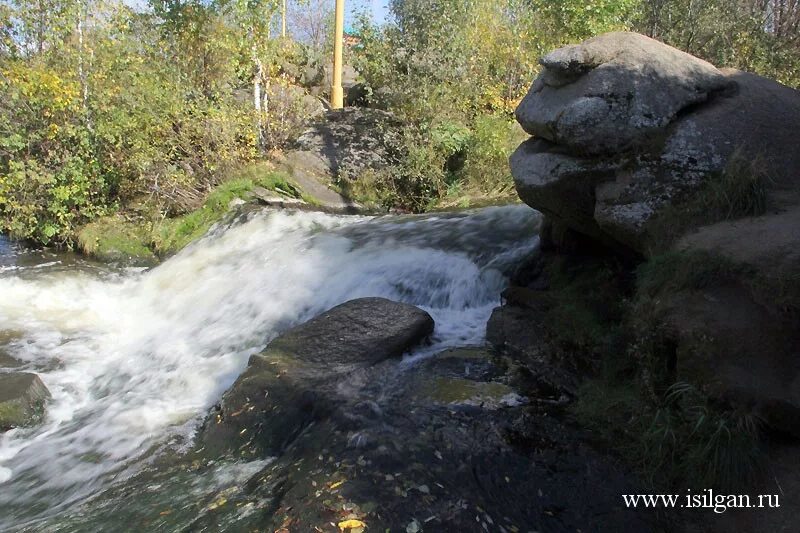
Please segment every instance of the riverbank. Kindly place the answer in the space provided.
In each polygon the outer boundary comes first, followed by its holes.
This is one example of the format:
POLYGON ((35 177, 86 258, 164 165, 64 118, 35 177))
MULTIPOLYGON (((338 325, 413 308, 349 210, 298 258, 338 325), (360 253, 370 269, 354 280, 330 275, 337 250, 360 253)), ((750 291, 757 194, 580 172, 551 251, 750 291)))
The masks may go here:
MULTIPOLYGON (((331 185, 309 176, 291 174, 291 170, 266 161, 241 168, 210 191, 199 208, 183 215, 171 217, 166 216, 145 200, 137 204, 130 205, 116 213, 96 220, 79 229, 76 237, 77 251, 95 260, 125 266, 151 267, 163 261, 206 233, 211 226, 224 220, 242 209, 264 207, 299 209, 333 213, 372 215, 391 214, 404 214, 396 210, 391 211, 373 202, 371 195, 344 198, 331 185)), ((461 191, 448 195, 429 207, 430 212, 444 212, 478 208, 520 202, 510 191, 498 191, 490 195, 477 191, 461 191)))

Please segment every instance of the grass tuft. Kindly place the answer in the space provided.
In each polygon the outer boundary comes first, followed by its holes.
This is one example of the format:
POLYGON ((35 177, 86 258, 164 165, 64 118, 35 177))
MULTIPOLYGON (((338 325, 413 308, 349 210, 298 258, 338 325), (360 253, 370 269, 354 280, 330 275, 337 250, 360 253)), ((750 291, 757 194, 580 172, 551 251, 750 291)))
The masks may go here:
POLYGON ((765 214, 767 209, 769 181, 762 158, 747 158, 737 151, 731 158, 723 171, 709 178, 700 190, 696 192, 685 202, 672 204, 666 208, 656 217, 647 223, 651 256, 668 250, 674 242, 687 233, 690 229, 723 221, 765 214))
POLYGON ((157 263, 157 259, 147 245, 148 228, 144 226, 138 226, 131 223, 119 216, 107 216, 87 224, 78 232, 77 239, 79 247, 84 254, 106 262, 119 262, 147 266, 157 263))
POLYGON ((669 480, 669 485, 676 486, 681 484, 696 488, 712 487, 726 490, 731 490, 753 482, 759 470, 762 457, 760 447, 760 421, 753 413, 714 405, 692 385, 678 381, 669 388, 651 418, 648 426, 643 433, 641 456, 645 469, 651 476, 669 480))
POLYGON ((738 279, 747 272, 745 267, 734 263, 718 255, 705 252, 672 251, 653 257, 648 261, 640 265, 637 271, 637 290, 639 297, 655 297, 662 292, 673 293, 686 289, 700 289, 727 281, 732 281, 738 279))
POLYGON ((223 182, 210 193, 201 208, 182 216, 161 221, 154 230, 153 245, 157 254, 162 257, 175 253, 206 233, 213 224, 221 220, 228 211, 232 201, 236 199, 245 199, 256 186, 271 190, 292 198, 301 198, 300 192, 288 179, 285 174, 266 169, 261 165, 252 165, 241 170, 236 177, 223 182))

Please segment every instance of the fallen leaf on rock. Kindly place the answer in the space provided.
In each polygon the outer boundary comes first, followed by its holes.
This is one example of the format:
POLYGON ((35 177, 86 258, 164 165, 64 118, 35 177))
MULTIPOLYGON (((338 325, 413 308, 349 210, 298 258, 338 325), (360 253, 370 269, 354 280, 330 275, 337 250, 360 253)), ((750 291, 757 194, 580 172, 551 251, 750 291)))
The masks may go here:
POLYGON ((342 485, 345 481, 346 480, 342 480, 331 484, 329 488, 332 490, 337 488, 342 485))
POLYGON ((346 520, 338 523, 338 527, 341 531, 350 530, 358 528, 365 528, 366 524, 360 520, 354 519, 349 519, 351 520, 346 520))
POLYGON ((213 510, 217 508, 226 504, 227 503, 227 499, 223 497, 221 497, 221 498, 207 507, 207 510, 213 510))

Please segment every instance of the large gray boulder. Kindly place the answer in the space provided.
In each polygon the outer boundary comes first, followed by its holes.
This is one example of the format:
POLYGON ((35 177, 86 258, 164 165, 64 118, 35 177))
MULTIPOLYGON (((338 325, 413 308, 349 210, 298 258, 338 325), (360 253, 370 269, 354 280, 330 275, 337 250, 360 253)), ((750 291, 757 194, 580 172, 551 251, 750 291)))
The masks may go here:
POLYGON ((219 405, 206 422, 200 441, 205 450, 213 455, 229 450, 247 450, 254 454, 262 453, 277 454, 311 423, 324 418, 347 397, 348 381, 365 369, 387 359, 399 357, 433 333, 434 323, 429 314, 413 306, 380 298, 363 298, 346 302, 287 332, 273 340, 262 353, 252 356, 245 371, 225 394, 219 405))
MULTIPOLYGON (((640 286, 635 297, 641 299, 643 328, 664 336, 663 348, 677 379, 695 384, 716 401, 749 409, 774 429, 800 437, 799 345, 800 317, 800 155, 795 134, 800 122, 800 92, 765 78, 735 70, 721 69, 651 39, 630 33, 611 33, 551 53, 542 59, 543 71, 517 110, 518 121, 535 137, 522 144, 511 157, 511 168, 520 198, 549 218, 541 237, 556 248, 583 251, 597 243, 638 256, 679 259, 660 271, 662 288, 650 295, 640 286), (700 277, 708 269, 702 282, 679 281, 681 274, 700 277)), ((506 312, 494 315, 490 339, 507 344, 519 336, 514 314, 506 312)))
POLYGON ((722 73, 711 64, 639 34, 619 32, 599 36, 581 44, 561 48, 543 57, 540 61, 544 70, 516 110, 517 119, 528 133, 591 154, 616 152, 647 140, 651 134, 672 122, 678 112, 690 105, 705 101, 713 93, 725 88, 729 82, 722 73))
POLYGON ((290 157, 298 152, 303 152, 316 156, 322 164, 321 170, 332 179, 340 178, 346 175, 352 178, 368 169, 376 170, 396 164, 400 154, 403 123, 389 112, 374 109, 358 108, 346 108, 328 112, 319 120, 312 123, 296 140, 290 157))
POLYGON ((671 207, 681 205, 737 161, 756 162, 753 169, 765 175, 768 207, 777 210, 799 203, 800 151, 795 149, 794 131, 800 122, 800 93, 776 82, 735 70, 719 70, 707 63, 647 37, 628 33, 611 33, 553 52, 541 60, 544 69, 517 110, 518 121, 537 138, 524 142, 511 157, 511 168, 520 197, 554 221, 602 242, 646 254, 658 244, 650 222, 671 207))
POLYGON ((44 417, 45 405, 50 397, 50 393, 37 374, 17 372, 0 373, 0 432, 18 427, 25 427, 38 423, 44 417))
POLYGON ((332 210, 349 212, 362 210, 349 193, 350 186, 364 173, 389 168, 397 165, 402 156, 402 139, 403 123, 393 114, 376 109, 350 107, 339 110, 331 110, 309 124, 287 152, 277 157, 277 163, 289 173, 302 189, 316 199, 324 206, 332 210))

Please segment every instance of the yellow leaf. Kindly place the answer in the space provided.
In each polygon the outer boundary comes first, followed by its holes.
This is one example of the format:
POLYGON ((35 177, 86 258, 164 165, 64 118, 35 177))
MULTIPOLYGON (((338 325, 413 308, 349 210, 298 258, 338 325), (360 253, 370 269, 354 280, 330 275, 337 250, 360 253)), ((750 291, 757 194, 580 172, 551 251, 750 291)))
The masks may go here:
POLYGON ((345 481, 343 480, 334 483, 330 485, 330 489, 332 490, 337 488, 342 485, 345 481))
POLYGON ((340 530, 344 531, 348 529, 359 528, 365 528, 366 524, 359 520, 353 519, 349 519, 351 520, 347 520, 337 523, 340 530))
POLYGON ((207 510, 213 510, 226 504, 227 503, 227 499, 225 497, 221 497, 215 502, 211 504, 207 507, 207 510))

